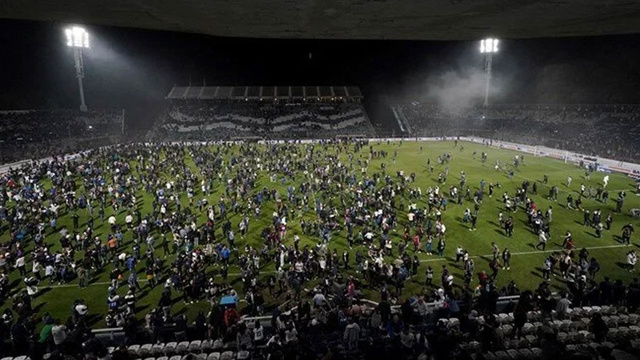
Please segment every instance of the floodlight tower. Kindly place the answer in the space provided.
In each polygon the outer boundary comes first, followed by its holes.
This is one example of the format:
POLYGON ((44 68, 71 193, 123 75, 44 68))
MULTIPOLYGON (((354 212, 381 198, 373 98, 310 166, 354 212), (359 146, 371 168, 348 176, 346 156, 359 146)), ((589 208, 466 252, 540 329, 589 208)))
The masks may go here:
POLYGON ((490 82, 492 75, 492 60, 493 54, 498 52, 498 48, 499 40, 492 38, 489 38, 481 40, 480 45, 480 52, 485 55, 485 68, 486 82, 484 104, 486 108, 489 104, 489 96, 490 82))
POLYGON ((75 26, 70 28, 65 29, 65 31, 67 42, 67 46, 72 47, 74 52, 74 59, 76 74, 78 81, 80 100, 80 110, 86 113, 87 109, 85 101, 83 86, 84 71, 82 49, 85 48, 89 48, 89 36, 85 29, 81 27, 75 26))

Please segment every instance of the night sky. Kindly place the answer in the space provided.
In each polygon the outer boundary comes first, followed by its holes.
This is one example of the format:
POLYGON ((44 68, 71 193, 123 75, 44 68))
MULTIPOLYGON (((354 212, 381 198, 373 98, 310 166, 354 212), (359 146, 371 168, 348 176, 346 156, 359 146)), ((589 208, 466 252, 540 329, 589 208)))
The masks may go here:
MULTIPOLYGON (((372 117, 390 101, 405 100, 432 101, 432 85, 438 82, 440 87, 461 86, 483 72, 483 61, 476 42, 334 41, 218 38, 203 35, 92 26, 84 25, 91 35, 91 49, 85 52, 85 90, 88 106, 96 108, 157 108, 173 85, 202 85, 205 80, 208 85, 359 85, 367 99, 367 106, 372 117)), ((494 62, 496 92, 493 101, 504 103, 640 103, 640 35, 602 37, 523 40, 503 40, 494 62)), ((65 46, 63 30, 68 24, 0 20, 0 40, 5 50, 0 57, 1 109, 76 108, 78 99, 71 49, 65 46)))

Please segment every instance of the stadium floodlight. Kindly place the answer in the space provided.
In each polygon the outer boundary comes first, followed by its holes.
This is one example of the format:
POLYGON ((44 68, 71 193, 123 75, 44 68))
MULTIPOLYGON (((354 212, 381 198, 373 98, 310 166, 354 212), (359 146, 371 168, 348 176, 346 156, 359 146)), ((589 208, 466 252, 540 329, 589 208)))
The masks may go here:
POLYGON ((72 47, 89 48, 89 34, 84 28, 75 26, 74 27, 65 29, 65 32, 67 40, 67 46, 72 47))
POLYGON ((490 38, 480 40, 480 52, 485 55, 485 69, 486 81, 485 94, 484 105, 486 108, 489 104, 489 96, 490 84, 492 73, 492 60, 493 54, 498 52, 499 39, 490 38))
POLYGON ((489 39, 485 39, 481 40, 480 45, 480 52, 483 53, 491 53, 498 52, 498 48, 499 40, 497 39, 487 38, 489 39))
POLYGON ((74 52, 74 60, 76 75, 78 82, 80 98, 80 110, 86 113, 87 109, 85 101, 83 86, 84 70, 82 51, 82 49, 89 49, 89 33, 82 27, 75 26, 70 28, 65 29, 66 41, 67 46, 72 47, 74 52))

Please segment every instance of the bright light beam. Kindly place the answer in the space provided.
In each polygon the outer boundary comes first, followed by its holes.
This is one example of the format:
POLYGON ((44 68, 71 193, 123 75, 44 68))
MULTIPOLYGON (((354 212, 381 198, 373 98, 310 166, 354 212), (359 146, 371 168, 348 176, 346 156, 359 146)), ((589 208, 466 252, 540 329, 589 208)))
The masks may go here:
POLYGON ((484 105, 486 108, 489 104, 489 97, 490 83, 492 75, 492 58, 493 54, 498 52, 499 40, 494 38, 487 38, 480 41, 480 52, 485 55, 485 67, 486 81, 485 94, 484 105))
POLYGON ((87 109, 85 101, 83 85, 84 71, 84 66, 83 62, 82 49, 89 49, 89 34, 84 28, 77 26, 73 26, 73 27, 65 29, 66 41, 67 39, 66 46, 73 48, 74 54, 74 63, 76 71, 76 76, 78 81, 80 100, 80 110, 86 113, 87 109))

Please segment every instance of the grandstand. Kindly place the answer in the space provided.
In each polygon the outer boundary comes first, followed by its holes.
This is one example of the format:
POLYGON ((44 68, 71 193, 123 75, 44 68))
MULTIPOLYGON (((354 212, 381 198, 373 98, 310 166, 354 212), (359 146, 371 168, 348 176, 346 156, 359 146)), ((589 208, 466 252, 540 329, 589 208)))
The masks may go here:
POLYGON ((125 114, 123 110, 92 110, 88 112, 81 112, 77 110, 9 110, 0 112, 0 163, 6 163, 23 159, 26 155, 33 159, 84 150, 88 147, 92 147, 120 142, 124 129, 124 120, 125 114))
POLYGON ((636 140, 640 134, 640 105, 493 105, 489 107, 477 107, 457 108, 445 107, 434 104, 413 103, 393 106, 392 110, 397 121, 404 130, 404 136, 454 136, 473 135, 493 139, 517 142, 533 145, 538 145, 578 152, 589 155, 607 157, 631 162, 640 160, 640 143, 636 140))
POLYGON ((302 138, 334 138, 338 135, 374 136, 373 128, 361 103, 362 95, 358 87, 346 86, 217 86, 195 87, 173 87, 166 97, 169 103, 167 110, 151 131, 150 138, 165 140, 224 140, 233 138, 258 136, 273 139, 302 138))

